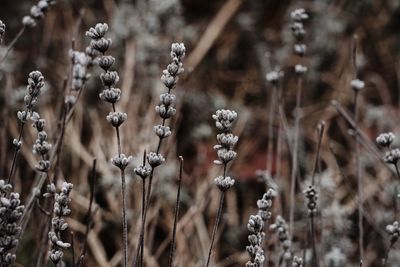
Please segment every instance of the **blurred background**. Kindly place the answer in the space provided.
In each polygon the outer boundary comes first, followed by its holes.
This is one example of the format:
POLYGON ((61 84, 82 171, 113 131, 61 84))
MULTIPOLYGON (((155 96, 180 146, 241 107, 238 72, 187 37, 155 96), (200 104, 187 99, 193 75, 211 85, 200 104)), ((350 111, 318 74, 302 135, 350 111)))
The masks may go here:
MULTIPOLYGON (((147 266, 167 266, 179 167, 178 154, 185 158, 180 217, 178 226, 176 266, 202 266, 206 257, 218 205, 218 191, 212 180, 220 174, 220 168, 214 165, 216 132, 211 115, 219 108, 235 109, 239 116, 234 132, 240 138, 236 150, 238 155, 228 171, 237 183, 228 193, 214 253, 215 266, 243 266, 248 259, 246 251, 248 231, 246 227, 249 215, 257 212, 256 202, 270 186, 278 193, 274 202, 273 219, 280 214, 288 220, 291 156, 288 148, 293 134, 296 87, 296 78, 293 67, 300 60, 292 53, 294 40, 290 28, 290 11, 300 7, 305 8, 310 17, 305 23, 307 51, 303 62, 309 69, 304 84, 299 145, 299 173, 296 185, 296 200, 293 251, 297 255, 310 255, 310 245, 305 237, 307 213, 303 191, 309 183, 317 146, 317 124, 324 119, 326 125, 321 150, 321 167, 316 179, 319 192, 317 234, 318 250, 321 266, 337 267, 358 265, 358 222, 354 136, 347 121, 330 102, 335 99, 352 118, 353 91, 350 86, 353 75, 351 51, 354 35, 358 38, 357 62, 359 76, 366 84, 359 97, 360 128, 365 135, 361 147, 361 161, 364 184, 364 214, 365 266, 380 266, 389 240, 384 228, 398 217, 397 189, 399 184, 394 172, 379 160, 383 154, 373 143, 377 135, 386 131, 399 132, 400 38, 397 31, 400 20, 400 2, 396 0, 317 0, 313 1, 199 0, 138 0, 134 1, 94 0, 58 0, 36 27, 25 31, 0 67, 0 178, 8 175, 12 159, 12 138, 18 135, 16 111, 22 109, 28 74, 33 70, 40 70, 47 80, 37 109, 46 120, 50 142, 58 137, 60 126, 60 113, 64 99, 63 83, 70 69, 69 51, 72 46, 83 52, 90 41, 83 33, 98 22, 106 22, 109 26, 108 36, 113 42, 108 53, 116 58, 115 68, 121 78, 118 86, 123 91, 119 108, 128 114, 128 120, 121 128, 123 151, 135 158, 128 169, 129 225, 130 255, 134 254, 140 228, 141 182, 132 169, 141 163, 142 152, 156 149, 157 140, 152 127, 160 122, 154 108, 165 89, 160 81, 162 71, 170 61, 170 46, 172 42, 184 42, 186 47, 185 70, 173 92, 177 95, 177 115, 171 122, 172 135, 161 149, 167 160, 156 172, 153 198, 149 215, 148 249, 145 258, 147 266), (286 127, 274 120, 272 137, 268 130, 272 86, 266 81, 266 74, 278 67, 285 73, 278 91, 282 95, 286 127), (275 152, 279 142, 279 153, 272 153, 271 169, 266 171, 268 146, 272 144, 275 152)), ((85 266, 119 266, 122 258, 120 181, 119 171, 108 162, 117 150, 114 133, 105 118, 110 109, 97 98, 102 88, 99 77, 100 69, 95 65, 90 71, 91 76, 75 109, 72 119, 66 126, 60 168, 60 181, 66 180, 74 184, 69 225, 74 234, 75 248, 79 254, 85 230, 85 216, 90 196, 88 181, 93 159, 97 158, 97 182, 95 186, 95 212, 91 233, 88 239, 88 253, 85 266)), ((30 149, 35 137, 35 130, 27 127, 15 177, 15 190, 26 200, 35 181, 35 157, 30 149)), ((7 26, 0 55, 4 55, 6 48, 22 27, 22 19, 36 2, 32 0, 1 0, 0 18, 7 26)), ((34 266, 44 221, 44 214, 36 208, 19 247, 16 266, 34 266)), ((275 236, 267 230, 266 255, 269 266, 276 266, 281 250, 275 236)), ((399 266, 400 254, 396 246, 391 252, 387 266, 399 266)), ((67 252, 65 258, 67 266, 71 266, 72 253, 67 252)))

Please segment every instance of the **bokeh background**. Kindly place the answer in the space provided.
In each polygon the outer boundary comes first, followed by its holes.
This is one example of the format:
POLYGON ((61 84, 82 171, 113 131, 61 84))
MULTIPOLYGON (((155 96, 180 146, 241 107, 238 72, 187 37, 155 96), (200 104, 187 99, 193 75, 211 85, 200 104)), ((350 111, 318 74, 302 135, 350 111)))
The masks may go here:
MULTIPOLYGON (((145 257, 147 266, 167 266, 178 171, 178 154, 185 158, 180 218, 177 239, 177 266, 203 266, 218 205, 218 191, 212 183, 221 170, 212 164, 216 156, 213 149, 216 133, 211 115, 218 108, 229 108, 238 111, 239 119, 234 132, 241 138, 237 147, 238 156, 228 171, 236 180, 235 187, 227 193, 226 203, 214 255, 215 266, 243 266, 248 259, 246 251, 248 216, 257 212, 256 202, 270 186, 277 191, 273 217, 279 214, 288 219, 291 158, 288 148, 293 133, 296 80, 293 69, 298 59, 292 52, 293 39, 289 25, 291 10, 304 7, 311 17, 305 22, 307 51, 304 62, 308 67, 304 89, 299 152, 299 173, 297 181, 293 252, 298 255, 309 255, 310 247, 305 236, 307 216, 303 191, 309 182, 317 145, 316 127, 321 120, 325 120, 326 128, 321 151, 321 170, 317 176, 317 188, 320 193, 317 238, 321 266, 337 267, 357 265, 358 247, 356 172, 354 149, 355 140, 348 122, 331 103, 335 99, 351 117, 353 93, 350 87, 353 71, 351 61, 351 46, 356 34, 358 41, 357 60, 360 78, 367 84, 360 95, 360 128, 365 134, 361 152, 364 186, 365 266, 379 266, 389 239, 384 228, 398 217, 397 189, 399 184, 394 172, 380 160, 382 153, 373 143, 377 135, 385 131, 399 132, 399 108, 400 2, 396 0, 331 0, 300 1, 240 0, 144 0, 128 1, 96 0, 76 1, 58 0, 36 27, 25 32, 0 67, 0 177, 6 177, 10 168, 12 151, 11 140, 19 132, 15 113, 22 108, 27 76, 30 71, 39 69, 46 78, 46 89, 40 100, 39 109, 47 124, 50 140, 55 140, 59 131, 59 116, 63 101, 63 82, 69 71, 70 61, 68 53, 74 43, 76 50, 83 50, 90 43, 84 32, 99 22, 109 23, 108 36, 114 41, 109 53, 117 58, 115 66, 121 78, 119 85, 122 91, 121 110, 128 112, 128 121, 121 127, 123 150, 135 157, 128 171, 130 247, 133 255, 140 226, 141 188, 139 178, 133 174, 133 167, 141 163, 143 149, 154 150, 157 140, 151 128, 159 121, 154 109, 164 88, 159 78, 169 60, 171 42, 184 42, 187 50, 184 66, 185 70, 174 92, 178 96, 177 115, 172 122, 173 135, 162 148, 168 162, 157 170, 153 199, 149 216, 149 240, 145 257), (268 135, 269 106, 272 88, 264 76, 278 66, 285 72, 281 87, 287 124, 284 131, 275 120, 273 137, 268 135), (282 144, 281 153, 273 155, 271 172, 266 172, 267 152, 269 141, 276 147, 278 138, 282 144)), ((66 130, 61 161, 60 179, 74 183, 70 229, 74 232, 75 248, 78 254, 82 242, 89 196, 88 178, 94 157, 98 160, 98 178, 95 188, 95 213, 85 266, 119 266, 122 256, 120 183, 118 171, 108 162, 117 150, 112 129, 104 119, 110 110, 97 98, 101 88, 99 68, 95 67, 66 130)), ((35 158, 30 149, 35 137, 34 129, 29 129, 24 136, 25 141, 19 157, 15 186, 24 201, 31 192, 35 179, 35 158)), ((31 0, 0 0, 0 18, 7 27, 0 55, 21 27, 21 20, 36 2, 31 0)), ((45 215, 37 208, 19 247, 16 266, 34 266, 45 215)), ((267 231, 267 255, 269 266, 276 266, 280 249, 275 236, 267 231)), ((388 266, 399 266, 400 254, 396 245, 390 254, 388 266)), ((72 253, 65 253, 67 266, 71 266, 72 253)))

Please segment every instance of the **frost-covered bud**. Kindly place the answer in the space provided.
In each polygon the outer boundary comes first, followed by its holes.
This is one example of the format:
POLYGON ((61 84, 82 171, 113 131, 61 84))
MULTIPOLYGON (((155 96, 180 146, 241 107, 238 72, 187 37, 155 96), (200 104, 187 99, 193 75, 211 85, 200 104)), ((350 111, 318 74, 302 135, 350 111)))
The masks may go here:
POLYGON ((165 158, 160 154, 156 154, 155 152, 150 152, 147 156, 147 160, 149 164, 153 169, 158 166, 164 163, 165 162, 165 158))
POLYGON ((57 266, 60 261, 61 261, 63 257, 63 252, 61 250, 57 250, 53 249, 51 251, 50 249, 49 256, 50 260, 52 261, 55 266, 57 266))
POLYGON ((156 112, 160 115, 161 118, 166 119, 170 118, 171 117, 176 114, 176 109, 172 106, 171 105, 167 106, 162 103, 155 107, 156 112))
POLYGON ((395 137, 395 135, 391 132, 387 132, 389 133, 383 133, 379 135, 376 139, 376 143, 380 146, 385 147, 390 147, 391 143, 394 141, 395 137))
POLYGON ((44 0, 41 0, 39 1, 37 6, 44 12, 46 12, 47 11, 49 7, 49 3, 48 2, 44 0))
POLYGON ((306 73, 308 69, 306 66, 300 64, 296 64, 295 67, 295 73, 299 75, 302 75, 306 73))
POLYGON ((115 71, 107 71, 106 73, 102 73, 100 76, 101 79, 104 86, 110 87, 116 85, 114 84, 118 83, 119 79, 118 73, 115 71))
POLYGON ((97 40, 93 40, 90 42, 90 46, 94 49, 100 52, 101 53, 103 53, 107 51, 111 45, 112 44, 112 40, 108 38, 109 39, 103 38, 97 40))
POLYGON ((166 70, 170 75, 175 76, 179 75, 184 72, 183 65, 181 62, 178 62, 178 63, 174 61, 168 65, 166 70))
POLYGON ((365 82, 359 79, 353 79, 351 82, 351 86, 353 90, 358 91, 362 90, 364 88, 365 84, 365 82))
POLYGON ((304 56, 306 52, 306 45, 304 44, 296 44, 293 46, 293 50, 295 54, 300 56, 304 56))
POLYGON ((124 170, 129 164, 132 159, 132 156, 128 156, 128 157, 124 154, 119 154, 111 159, 111 163, 122 170, 124 170))
POLYGON ((127 118, 127 114, 122 112, 110 112, 107 116, 106 118, 109 123, 114 127, 119 127, 127 118))
POLYGON ((94 26, 96 27, 91 27, 86 33, 85 35, 92 39, 97 40, 103 38, 108 29, 108 25, 105 23, 98 23, 94 26))
POLYGON ((303 40, 306 34, 306 32, 302 23, 300 22, 295 22, 291 24, 291 28, 293 36, 299 41, 303 40))
POLYGON ((114 104, 115 103, 120 100, 121 94, 121 90, 118 88, 109 88, 111 89, 106 89, 102 91, 99 95, 100 99, 103 101, 114 104))
POLYGON ((291 12, 290 16, 293 21, 297 22, 301 22, 308 19, 309 17, 304 8, 298 8, 291 12))
POLYGON ((223 176, 219 176, 214 179, 214 181, 215 185, 223 192, 227 191, 230 188, 235 184, 235 180, 228 176, 224 177, 223 176))
POLYGON ((40 160, 36 166, 35 165, 36 170, 40 171, 41 172, 48 172, 50 168, 50 161, 46 160, 40 160))
POLYGON ((303 192, 308 200, 307 206, 308 210, 308 215, 311 217, 313 217, 317 215, 317 203, 318 195, 316 191, 312 185, 310 185, 307 189, 303 191, 303 192))
POLYGON ((226 164, 231 161, 235 158, 236 158, 237 154, 236 152, 232 150, 228 150, 224 148, 220 148, 222 149, 218 149, 217 153, 219 160, 219 162, 214 161, 215 164, 220 165, 220 162, 224 164, 226 164))
POLYGON ((222 109, 223 110, 217 110, 215 114, 212 115, 212 117, 215 121, 217 129, 226 132, 230 131, 237 117, 237 113, 235 111, 222 109))
POLYGON ((0 19, 0 42, 2 42, 3 37, 5 33, 6 27, 6 26, 0 19))
POLYGON ((258 213, 259 216, 265 221, 271 218, 272 214, 271 211, 272 205, 272 201, 275 196, 275 194, 274 190, 270 189, 263 195, 263 198, 258 200, 257 202, 257 206, 259 210, 258 213))
POLYGON ((182 59, 185 55, 185 53, 186 49, 184 44, 182 43, 173 43, 171 46, 171 56, 174 60, 174 58, 182 59))
POLYGON ((32 114, 28 111, 18 111, 17 113, 17 117, 20 121, 24 123, 27 122, 30 117, 30 114, 32 114))
POLYGON ((13 141, 13 146, 15 147, 16 151, 19 151, 22 145, 22 141, 19 140, 14 138, 13 141))
POLYGON ((390 236, 390 240, 391 244, 394 244, 398 239, 400 235, 400 227, 398 222, 396 221, 392 224, 390 224, 386 226, 386 231, 390 236))
POLYGON ((41 118, 39 114, 36 112, 32 112, 32 113, 30 118, 33 123, 32 124, 33 127, 37 129, 38 132, 40 132, 44 130, 45 124, 45 120, 41 118))
POLYGON ((153 127, 155 134, 161 139, 167 137, 171 135, 171 131, 169 126, 159 125, 157 125, 153 127))
POLYGON ((71 106, 75 104, 77 100, 77 97, 73 95, 66 95, 64 101, 64 103, 68 105, 69 106, 71 106))
POLYGON ((150 174, 151 172, 151 168, 147 166, 143 165, 141 165, 135 168, 134 169, 135 174, 136 174, 142 178, 143 179, 147 178, 150 174))
POLYGON ((42 18, 43 18, 44 14, 42 9, 38 6, 34 5, 31 8, 30 13, 31 17, 36 20, 38 20, 42 18))
POLYGON ((222 133, 217 135, 217 141, 219 145, 214 146, 214 149, 218 149, 225 148, 231 151, 238 141, 238 136, 236 136, 231 133, 222 133))
POLYGON ((115 58, 111 56, 101 56, 99 60, 98 61, 99 66, 105 71, 109 70, 114 63, 115 62, 115 58))
POLYGON ((301 257, 295 256, 293 258, 292 267, 303 267, 303 259, 301 257))
POLYGON ((163 71, 163 75, 161 76, 161 80, 167 88, 172 89, 176 84, 178 80, 178 77, 172 75, 167 71, 163 71))
POLYGON ((250 215, 249 221, 247 225, 248 230, 253 233, 257 233, 261 232, 264 226, 264 223, 261 217, 262 216, 256 215, 250 215))
POLYGON ((33 147, 33 153, 38 155, 43 156, 47 154, 50 150, 52 146, 51 144, 50 144, 46 141, 41 140, 37 139, 34 144, 33 147))
POLYGON ((7 193, 12 190, 12 186, 4 180, 0 180, 0 192, 5 193, 7 193))
POLYGON ((276 69, 272 71, 267 73, 266 76, 266 80, 271 83, 273 84, 277 84, 283 77, 284 76, 284 72, 278 68, 276 68, 276 69))
POLYGON ((396 148, 397 149, 393 149, 388 152, 386 152, 385 156, 383 158, 384 162, 392 164, 397 164, 397 163, 400 158, 400 149, 396 148))
POLYGON ((165 105, 165 106, 169 106, 174 104, 176 100, 176 96, 174 94, 166 93, 165 93, 160 95, 160 99, 161 103, 165 105))
POLYGON ((35 98, 39 96, 42 88, 43 88, 44 84, 44 77, 40 71, 33 71, 29 74, 28 81, 28 85, 27 87, 28 93, 31 97, 35 98))
POLYGON ((22 20, 22 22, 25 27, 29 27, 31 28, 36 26, 36 22, 35 19, 30 16, 24 16, 22 20))

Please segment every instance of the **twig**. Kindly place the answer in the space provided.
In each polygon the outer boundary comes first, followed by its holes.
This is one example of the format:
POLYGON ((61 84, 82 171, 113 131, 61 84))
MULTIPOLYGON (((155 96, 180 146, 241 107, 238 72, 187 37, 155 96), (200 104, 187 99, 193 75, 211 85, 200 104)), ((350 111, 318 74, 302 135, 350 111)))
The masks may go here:
MULTIPOLYGON (((362 184, 361 165, 360 158, 360 147, 359 136, 357 133, 355 137, 356 143, 356 166, 357 170, 356 170, 358 193, 358 199, 359 197, 358 206, 358 213, 359 219, 358 217, 359 237, 359 251, 360 263, 364 258, 364 254, 363 243, 364 245, 363 236, 364 233, 363 228, 363 206, 362 201, 363 197, 362 184)), ((358 134, 358 122, 359 118, 358 109, 358 100, 359 90, 354 89, 354 97, 353 101, 354 115, 354 129, 358 134)), ((354 79, 357 79, 357 68, 356 64, 357 44, 357 36, 354 36, 353 42, 352 53, 352 61, 354 72, 354 79)))
POLYGON ((94 197, 94 192, 96 181, 96 170, 97 160, 95 157, 93 160, 92 170, 89 181, 90 189, 90 194, 89 205, 88 210, 86 214, 86 220, 87 220, 83 246, 82 248, 80 257, 79 257, 77 266, 79 267, 83 266, 84 260, 84 258, 86 254, 87 248, 87 241, 90 229, 91 229, 92 223, 92 208, 94 197))
POLYGON ((7 47, 5 54, 3 56, 0 61, 0 67, 1 65, 4 61, 15 44, 22 35, 23 34, 25 30, 25 26, 23 26, 14 38, 7 47))
POLYGON ((221 191, 220 194, 219 207, 217 213, 216 221, 214 226, 212 234, 210 247, 209 249, 208 256, 207 260, 206 267, 208 267, 210 262, 212 252, 216 234, 219 224, 222 214, 223 205, 225 193, 221 191))
POLYGON ((181 156, 179 156, 180 162, 180 167, 178 183, 178 188, 176 201, 175 208, 175 214, 174 221, 172 238, 171 245, 169 261, 169 267, 172 267, 173 263, 173 259, 175 247, 176 231, 177 227, 177 223, 179 214, 180 198, 181 185, 183 168, 183 157, 181 156))
POLYGON ((298 165, 298 154, 299 136, 299 132, 301 112, 301 106, 302 84, 303 80, 301 75, 299 75, 297 83, 296 107, 295 110, 296 114, 295 119, 294 137, 294 141, 292 153, 292 166, 291 179, 290 202, 290 218, 289 222, 290 236, 290 241, 292 241, 294 229, 293 230, 294 218, 295 196, 296 177, 298 173, 297 169, 298 165))

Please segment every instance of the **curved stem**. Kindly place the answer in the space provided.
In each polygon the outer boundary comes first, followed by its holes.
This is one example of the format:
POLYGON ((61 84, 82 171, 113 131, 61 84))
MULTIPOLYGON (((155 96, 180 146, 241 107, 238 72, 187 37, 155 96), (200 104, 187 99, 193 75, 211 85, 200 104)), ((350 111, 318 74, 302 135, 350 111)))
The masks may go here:
POLYGON ((219 209, 218 207, 217 215, 215 223, 212 234, 210 247, 209 249, 208 256, 207 260, 206 267, 208 267, 210 262, 212 252, 216 234, 219 224, 222 214, 223 205, 225 193, 222 190, 220 193, 219 209))

